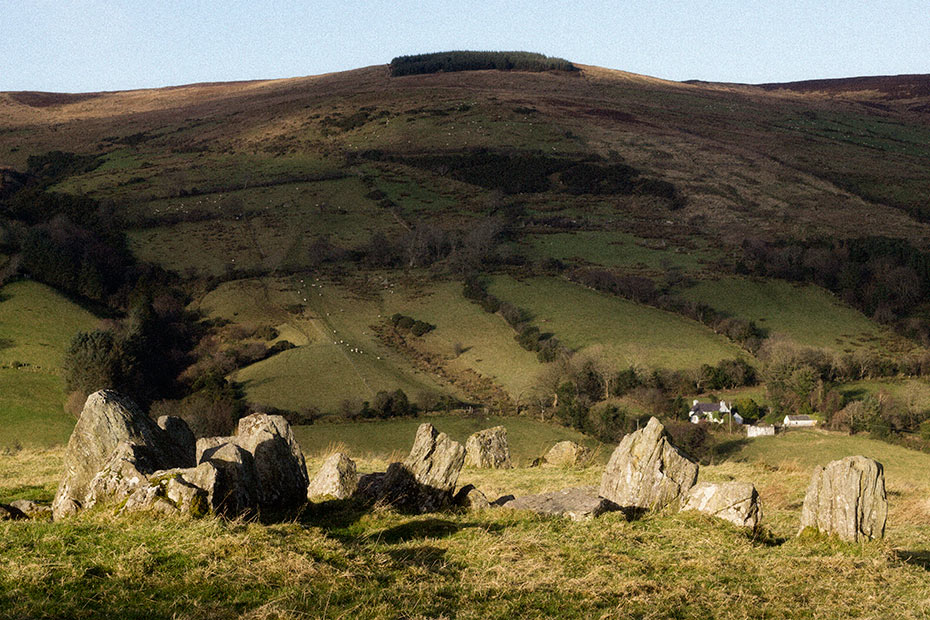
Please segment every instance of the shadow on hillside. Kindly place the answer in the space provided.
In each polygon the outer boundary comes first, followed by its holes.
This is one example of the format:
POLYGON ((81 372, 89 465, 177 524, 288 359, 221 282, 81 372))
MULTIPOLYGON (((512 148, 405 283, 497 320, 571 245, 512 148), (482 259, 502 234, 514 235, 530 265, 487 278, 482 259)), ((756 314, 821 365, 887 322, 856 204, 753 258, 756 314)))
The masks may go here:
POLYGON ((725 461, 742 450, 749 442, 748 438, 743 438, 727 440, 715 445, 711 457, 714 462, 720 462, 725 461))
POLYGON ((0 350, 8 349, 13 347, 15 343, 12 339, 6 338, 0 338, 0 350))
POLYGON ((908 564, 922 568, 925 570, 930 571, 930 551, 922 550, 909 551, 903 550, 897 550, 895 553, 898 559, 908 564))

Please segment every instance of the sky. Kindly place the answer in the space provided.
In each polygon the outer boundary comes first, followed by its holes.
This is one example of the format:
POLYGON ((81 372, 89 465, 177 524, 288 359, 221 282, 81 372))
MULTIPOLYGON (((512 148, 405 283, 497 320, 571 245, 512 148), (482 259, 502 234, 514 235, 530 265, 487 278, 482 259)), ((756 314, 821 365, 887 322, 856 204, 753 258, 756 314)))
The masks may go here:
POLYGON ((568 1, 438 0, 332 0, 299 2, 295 0, 0 0, 0 91, 33 90, 63 92, 84 92, 156 87, 200 82, 279 78, 312 75, 388 63, 394 56, 456 49, 533 51, 574 61, 669 79, 755 83, 869 75, 930 73, 930 0, 839 1, 795 0, 584 0, 568 1))

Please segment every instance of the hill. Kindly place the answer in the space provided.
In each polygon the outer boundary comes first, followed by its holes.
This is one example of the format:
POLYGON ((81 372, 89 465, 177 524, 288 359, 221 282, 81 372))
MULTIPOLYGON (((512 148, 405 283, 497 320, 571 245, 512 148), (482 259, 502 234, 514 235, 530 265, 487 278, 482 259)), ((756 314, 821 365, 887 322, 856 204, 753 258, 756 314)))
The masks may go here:
POLYGON ((149 299, 159 321, 173 326, 165 382, 170 411, 191 412, 216 399, 217 373, 253 404, 313 416, 360 410, 380 392, 401 389, 428 410, 442 400, 511 411, 554 401, 553 368, 579 384, 580 370, 552 362, 576 353, 575 359, 608 358, 605 373, 633 367, 671 402, 741 385, 701 379, 702 368, 738 360, 760 370, 763 339, 776 333, 839 358, 825 380, 874 380, 922 374, 923 347, 930 343, 930 213, 926 212, 929 131, 923 75, 779 85, 680 83, 529 55, 474 57, 459 52, 421 58, 411 75, 393 75, 388 65, 312 77, 100 93, 0 93, 0 167, 7 169, 0 226, 0 252, 23 259, 19 271, 128 317, 133 304, 149 299), (387 319, 396 313, 428 323, 433 330, 420 336, 396 332, 387 319), (475 304, 461 295, 464 280, 478 274, 494 299, 475 304), (522 321, 498 308, 518 305, 522 321), (200 404, 185 399, 200 390, 200 404), (171 303, 157 297, 170 288, 171 303))

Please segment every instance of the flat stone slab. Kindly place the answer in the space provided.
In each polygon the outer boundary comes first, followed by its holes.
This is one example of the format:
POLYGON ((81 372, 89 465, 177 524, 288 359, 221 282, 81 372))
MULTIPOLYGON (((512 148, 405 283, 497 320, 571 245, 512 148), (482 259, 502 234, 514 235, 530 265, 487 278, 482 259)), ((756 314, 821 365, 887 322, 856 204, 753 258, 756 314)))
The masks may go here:
POLYGON ((604 513, 619 509, 616 505, 608 500, 598 496, 595 487, 573 487, 551 492, 534 495, 522 496, 502 503, 500 507, 518 510, 527 510, 540 514, 564 516, 574 521, 581 521, 593 519, 604 513))

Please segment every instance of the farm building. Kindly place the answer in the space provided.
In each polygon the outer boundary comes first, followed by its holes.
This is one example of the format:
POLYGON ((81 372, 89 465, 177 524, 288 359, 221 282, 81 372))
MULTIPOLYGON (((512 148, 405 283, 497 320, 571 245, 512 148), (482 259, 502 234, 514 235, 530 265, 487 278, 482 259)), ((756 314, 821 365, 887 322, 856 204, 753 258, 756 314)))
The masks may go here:
POLYGON ((783 421, 783 425, 786 427, 811 427, 815 426, 817 421, 813 418, 807 415, 786 415, 783 421))
POLYGON ((689 412, 689 418, 692 423, 697 423, 703 420, 719 424, 724 423, 727 414, 732 414, 733 421, 739 424, 743 424, 743 419, 737 412, 732 412, 730 407, 726 402, 722 401, 718 403, 701 403, 694 399, 692 407, 689 412))
POLYGON ((770 425, 746 425, 747 437, 772 436, 776 435, 776 430, 774 426, 770 425))

